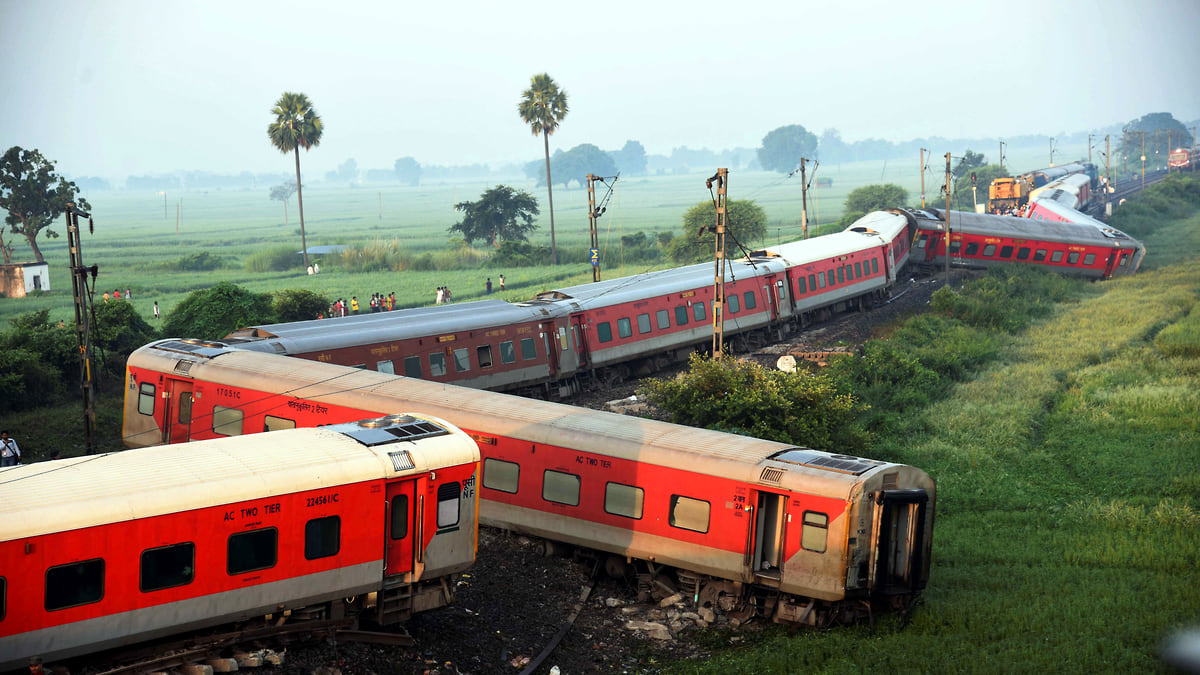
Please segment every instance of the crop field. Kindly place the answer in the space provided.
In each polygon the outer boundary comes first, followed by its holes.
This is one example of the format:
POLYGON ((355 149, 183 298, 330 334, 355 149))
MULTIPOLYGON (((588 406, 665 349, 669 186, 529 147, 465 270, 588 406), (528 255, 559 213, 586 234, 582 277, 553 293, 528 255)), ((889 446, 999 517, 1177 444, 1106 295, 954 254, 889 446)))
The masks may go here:
MULTIPOLYGON (((164 315, 190 292, 226 280, 258 292, 305 288, 333 298, 396 292, 400 306, 431 304, 437 286, 449 286, 458 300, 482 296, 486 277, 506 274, 508 300, 527 299, 543 289, 591 280, 591 270, 583 256, 589 244, 586 190, 573 183, 569 189, 555 188, 555 231, 560 252, 574 252, 575 260, 560 254, 560 265, 503 269, 484 263, 479 269, 351 273, 326 264, 319 276, 307 277, 298 259, 294 272, 249 272, 245 262, 256 253, 285 244, 301 249, 295 197, 289 201, 286 222, 282 203, 268 199, 269 185, 257 190, 166 193, 96 192, 84 195, 92 205, 96 233, 81 235, 84 262, 100 266, 96 294, 131 288, 135 308, 149 321, 154 300, 164 315), (223 269, 192 272, 167 269, 169 264, 200 252, 222 259, 223 269)), ((320 183, 305 190, 305 225, 308 246, 397 242, 401 249, 416 254, 447 250, 451 236, 447 229, 459 220, 453 204, 476 199, 492 184, 463 182, 404 187, 331 187, 320 183)), ((645 271, 647 264, 625 264, 620 237, 636 233, 679 232, 686 209, 710 198, 702 172, 683 175, 630 177, 621 179, 598 226, 604 279, 645 271)), ((833 187, 809 191, 810 234, 837 224, 847 194, 854 188, 873 183, 894 182, 908 190, 910 203, 920 203, 919 160, 909 162, 877 161, 820 166, 816 175, 833 180, 833 187)), ((768 241, 743 244, 773 244, 801 238, 801 177, 767 172, 731 171, 728 199, 756 201, 768 214, 768 241)), ((50 309, 52 321, 73 319, 65 228, 61 221, 52 227, 60 238, 39 237, 39 244, 51 269, 50 292, 21 299, 0 298, 0 323, 32 310, 50 309)), ((550 236, 544 190, 522 176, 504 182, 535 194, 543 208, 532 242, 549 246, 550 236)), ((942 182, 943 166, 937 158, 928 160, 926 195, 932 203, 942 182)), ((1010 152, 1007 163, 1020 169, 1045 166, 1048 155, 1010 152)), ((1059 148, 1058 158, 1086 155, 1086 148, 1059 148)), ((31 255, 23 240, 17 240, 15 261, 31 255)), ((605 186, 597 185, 597 200, 603 199, 605 186)))

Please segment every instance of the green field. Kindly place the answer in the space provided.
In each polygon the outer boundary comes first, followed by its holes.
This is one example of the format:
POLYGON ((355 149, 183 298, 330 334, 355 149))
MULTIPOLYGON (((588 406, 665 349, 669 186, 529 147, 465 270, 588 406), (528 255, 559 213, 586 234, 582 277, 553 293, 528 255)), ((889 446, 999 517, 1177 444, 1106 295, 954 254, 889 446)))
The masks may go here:
MULTIPOLYGON (((98 264, 97 302, 104 291, 132 288, 135 308, 149 320, 156 299, 164 315, 190 292, 226 280, 260 293, 292 288, 311 290, 333 298, 396 292, 401 307, 430 304, 437 286, 450 286, 457 301, 483 296, 485 279, 504 273, 509 284, 505 299, 526 299, 546 288, 589 281, 592 273, 583 255, 589 244, 586 191, 573 183, 570 189, 555 188, 556 241, 561 250, 574 250, 575 261, 560 255, 561 265, 502 270, 485 263, 480 269, 386 273, 348 273, 326 263, 321 276, 307 277, 298 261, 294 272, 246 272, 245 261, 256 253, 282 244, 301 249, 295 198, 290 201, 286 225, 282 203, 268 199, 268 190, 186 192, 164 195, 160 193, 96 192, 87 195, 95 220, 95 233, 81 236, 84 264, 98 264), (221 258, 229 267, 208 272, 178 272, 164 269, 163 265, 200 252, 221 258)), ((458 220, 454 203, 475 199, 491 185, 482 182, 379 188, 334 188, 318 184, 305 190, 306 235, 309 246, 397 241, 402 249, 416 254, 446 250, 451 235, 446 230, 458 220)), ((598 226, 604 278, 644 272, 646 264, 626 264, 620 236, 640 232, 680 232, 685 209, 710 198, 702 174, 623 178, 598 226)), ((833 179, 833 188, 812 190, 809 196, 810 233, 838 222, 846 195, 856 187, 877 182, 894 182, 909 190, 910 202, 920 202, 919 157, 907 162, 879 161, 821 166, 817 175, 833 179)), ((768 241, 743 244, 779 243, 800 238, 801 194, 800 177, 767 172, 735 171, 730 174, 729 199, 756 201, 768 214, 768 241)), ((19 299, 0 298, 0 323, 30 311, 50 308, 52 320, 74 318, 63 219, 52 228, 60 238, 39 237, 39 244, 50 267, 50 292, 19 299)), ((545 190, 520 176, 506 183, 531 191, 544 207, 532 242, 550 244, 549 219, 545 209, 545 190)), ((1044 167, 1049 157, 1028 151, 1009 153, 1008 164, 1020 168, 1044 167)), ((926 190, 931 201, 936 197, 944 169, 940 157, 929 161, 926 190)), ((32 258, 22 238, 15 241, 14 262, 32 258)), ((1060 148, 1057 158, 1086 156, 1086 148, 1060 148)))

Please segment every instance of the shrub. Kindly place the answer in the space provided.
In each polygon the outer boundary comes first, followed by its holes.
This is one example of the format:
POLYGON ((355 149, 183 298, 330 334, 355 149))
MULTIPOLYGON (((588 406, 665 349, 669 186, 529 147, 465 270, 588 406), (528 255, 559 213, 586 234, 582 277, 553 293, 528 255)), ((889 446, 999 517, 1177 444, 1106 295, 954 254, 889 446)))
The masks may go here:
POLYGON ((830 451, 860 454, 868 446, 869 436, 853 425, 856 417, 865 410, 852 396, 839 392, 832 379, 802 371, 788 373, 764 368, 752 362, 743 362, 728 358, 715 360, 693 353, 687 371, 670 380, 649 380, 639 392, 655 405, 668 412, 674 422, 737 433, 830 451))
POLYGON ((302 321, 316 319, 319 314, 326 311, 333 303, 325 296, 308 290, 292 289, 275 292, 274 301, 275 319, 280 322, 302 321))
POLYGON ((208 271, 222 269, 228 266, 223 258, 209 254, 205 251, 181 257, 173 262, 163 264, 168 269, 179 271, 208 271))
POLYGON ((514 267, 525 267, 541 265, 550 259, 550 247, 540 246, 524 241, 510 241, 503 241, 500 246, 492 256, 491 261, 493 266, 514 267))
POLYGON ((270 295, 254 293, 228 282, 222 282, 211 288, 197 291, 190 294, 165 317, 162 332, 164 336, 183 337, 216 340, 241 327, 257 324, 274 323, 275 319, 270 295))
POLYGON ((102 358, 102 366, 108 374, 122 374, 129 353, 157 338, 157 333, 135 309, 131 303, 121 300, 101 304, 95 307, 96 324, 93 334, 94 345, 102 358))

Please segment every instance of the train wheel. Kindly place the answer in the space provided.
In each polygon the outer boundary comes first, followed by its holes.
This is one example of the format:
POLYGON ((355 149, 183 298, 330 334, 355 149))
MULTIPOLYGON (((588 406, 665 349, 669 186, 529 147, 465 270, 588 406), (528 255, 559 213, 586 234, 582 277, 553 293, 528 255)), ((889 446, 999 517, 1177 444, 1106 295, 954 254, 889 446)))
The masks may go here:
POLYGON ((655 601, 660 601, 677 593, 678 588, 673 579, 663 574, 656 574, 653 579, 650 591, 651 598, 655 601))

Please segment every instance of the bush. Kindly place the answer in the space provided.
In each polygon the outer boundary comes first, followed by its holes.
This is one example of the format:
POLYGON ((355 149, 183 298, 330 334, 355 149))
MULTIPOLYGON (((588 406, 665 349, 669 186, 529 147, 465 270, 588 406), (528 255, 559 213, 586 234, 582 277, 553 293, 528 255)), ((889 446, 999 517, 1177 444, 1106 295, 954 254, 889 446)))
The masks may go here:
POLYGON ((751 362, 742 362, 729 358, 715 360, 693 353, 687 371, 670 380, 649 380, 638 392, 655 405, 668 412, 674 422, 747 435, 829 451, 861 454, 868 446, 869 436, 854 425, 855 418, 865 410, 853 397, 839 392, 832 379, 802 371, 790 373, 767 369, 751 362))
POLYGON ((286 245, 278 245, 254 253, 246 260, 244 267, 246 271, 258 273, 293 270, 302 266, 302 259, 294 246, 286 245))
POLYGON ((491 258, 492 266, 513 267, 524 267, 543 265, 550 259, 550 247, 540 246, 524 241, 510 241, 503 241, 491 258))
POLYGON ((195 291, 188 296, 165 317, 162 332, 163 336, 217 340, 239 328, 251 325, 275 323, 275 318, 270 295, 254 293, 228 282, 222 282, 211 288, 195 291))
POLYGON ((411 267, 411 256, 402 250, 398 240, 394 239, 388 241, 376 240, 364 246, 348 246, 337 255, 336 260, 339 267, 347 271, 364 272, 389 271, 398 272, 411 267))
POLYGON ((206 251, 181 257, 173 262, 163 264, 168 269, 179 271, 209 271, 222 269, 228 266, 225 260, 220 257, 211 255, 206 251))
POLYGON ((107 374, 119 375, 123 373, 125 362, 131 352, 157 338, 157 333, 134 308, 132 304, 123 300, 100 304, 94 308, 96 320, 92 337, 96 349, 101 359, 101 366, 107 374))
POLYGON ((54 402, 62 394, 61 383, 79 372, 78 341, 73 330, 52 325, 48 321, 49 310, 41 310, 19 316, 11 320, 12 328, 0 334, 0 410, 24 410, 54 402))
POLYGON ((1184 174, 1174 174, 1141 192, 1137 197, 1128 201, 1115 209, 1110 222, 1112 226, 1136 238, 1143 238, 1152 234, 1162 225, 1189 217, 1200 205, 1200 178, 1184 174))
POLYGON ((274 301, 275 319, 280 322, 302 321, 316 319, 319 314, 328 310, 332 303, 326 296, 307 290, 289 289, 274 293, 274 301))

